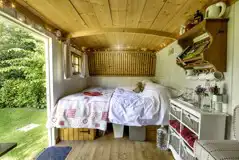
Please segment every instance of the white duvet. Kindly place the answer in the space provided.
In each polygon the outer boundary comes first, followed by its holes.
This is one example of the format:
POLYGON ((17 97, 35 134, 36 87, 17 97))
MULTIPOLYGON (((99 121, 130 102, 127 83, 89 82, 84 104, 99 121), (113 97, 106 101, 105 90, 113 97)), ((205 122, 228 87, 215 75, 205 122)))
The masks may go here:
POLYGON ((145 88, 143 92, 141 93, 136 93, 132 91, 126 89, 120 88, 116 88, 116 89, 112 97, 110 102, 109 117, 109 121, 113 123, 118 124, 131 126, 135 126, 158 125, 167 125, 168 123, 168 117, 169 97, 166 89, 157 87, 157 88, 153 87, 151 88, 145 88))

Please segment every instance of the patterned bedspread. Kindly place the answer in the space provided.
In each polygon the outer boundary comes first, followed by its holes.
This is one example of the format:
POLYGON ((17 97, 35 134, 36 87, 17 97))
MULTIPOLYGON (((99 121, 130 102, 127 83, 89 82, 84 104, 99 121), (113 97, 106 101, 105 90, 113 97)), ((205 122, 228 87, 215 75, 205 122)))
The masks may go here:
POLYGON ((67 96, 59 100, 52 112, 51 116, 48 120, 47 127, 50 128, 54 127, 61 128, 91 128, 103 130, 105 131, 107 127, 109 104, 112 94, 114 91, 113 89, 93 88, 92 89, 88 89, 83 91, 83 92, 67 96), (103 95, 97 96, 93 96, 85 95, 84 92, 86 93, 93 92, 99 92, 103 95))

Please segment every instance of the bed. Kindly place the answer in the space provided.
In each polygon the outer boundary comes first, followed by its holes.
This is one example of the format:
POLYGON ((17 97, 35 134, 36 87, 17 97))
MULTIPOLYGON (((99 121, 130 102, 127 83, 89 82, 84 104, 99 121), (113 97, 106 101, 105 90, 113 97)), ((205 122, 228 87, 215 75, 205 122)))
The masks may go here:
POLYGON ((152 83, 146 83, 144 91, 140 93, 136 93, 131 90, 133 89, 125 88, 108 89, 99 87, 87 89, 79 93, 74 94, 64 97, 59 100, 55 106, 52 111, 51 116, 48 120, 47 125, 48 128, 78 128, 97 129, 105 131, 107 128, 107 123, 110 122, 116 124, 131 126, 163 125, 168 125, 168 116, 169 96, 166 88, 162 86, 152 83), (87 95, 90 93, 97 93, 100 95, 87 95))
POLYGON ((140 93, 136 93, 130 90, 123 88, 116 88, 115 92, 114 92, 110 101, 109 117, 109 121, 113 123, 113 124, 117 124, 129 126, 137 126, 160 125, 168 125, 168 115, 169 101, 170 95, 167 88, 157 84, 150 82, 145 84, 144 91, 140 93))
POLYGON ((48 128, 56 127, 57 128, 80 128, 97 129, 105 131, 107 127, 108 117, 109 105, 110 99, 114 90, 115 89, 95 88, 90 88, 78 93, 67 96, 60 99, 55 106, 51 114, 51 116, 48 120, 47 125, 48 128), (92 93, 97 94, 95 95, 91 95, 92 93))

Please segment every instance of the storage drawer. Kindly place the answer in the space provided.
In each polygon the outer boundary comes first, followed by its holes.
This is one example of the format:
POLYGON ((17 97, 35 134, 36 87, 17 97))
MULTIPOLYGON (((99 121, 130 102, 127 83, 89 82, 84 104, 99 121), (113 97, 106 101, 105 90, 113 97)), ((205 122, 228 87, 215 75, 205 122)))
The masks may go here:
POLYGON ((169 143, 175 150, 179 155, 180 140, 179 134, 178 136, 172 129, 169 129, 169 143))
POLYGON ((181 112, 182 112, 181 108, 178 107, 172 104, 170 106, 170 113, 179 119, 181 119, 181 112))
POLYGON ((94 140, 96 136, 96 130, 94 129, 90 129, 74 128, 61 128, 59 129, 60 135, 60 140, 94 140))
POLYGON ((199 132, 199 118, 193 115, 186 111, 183 111, 182 122, 192 129, 194 131, 197 133, 199 132))
POLYGON ((180 157, 184 160, 196 160, 196 156, 195 158, 193 151, 182 141, 181 140, 180 153, 180 157))

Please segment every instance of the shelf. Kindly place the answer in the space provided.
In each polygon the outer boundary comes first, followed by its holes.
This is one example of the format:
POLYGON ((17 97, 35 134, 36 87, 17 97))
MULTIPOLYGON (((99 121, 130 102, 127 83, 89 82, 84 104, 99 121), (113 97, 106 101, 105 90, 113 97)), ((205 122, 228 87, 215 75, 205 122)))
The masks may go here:
POLYGON ((181 67, 185 69, 193 68, 195 66, 201 66, 201 63, 197 64, 188 66, 186 65, 191 63, 190 62, 194 63, 194 61, 201 60, 203 64, 205 62, 213 66, 214 70, 222 72, 226 72, 227 45, 227 25, 228 19, 206 19, 179 37, 178 42, 178 43, 184 51, 180 54, 184 54, 181 59, 182 60, 177 60, 177 64, 181 67), (183 57, 187 58, 187 56, 192 57, 192 58, 187 59, 183 59, 183 57), (198 37, 199 41, 195 42, 195 41, 198 37), (194 56, 199 56, 199 54, 201 58, 194 56), (203 44, 200 45, 201 41, 203 44), (203 36, 201 35, 206 35, 208 36, 203 36), (198 45, 196 44, 199 43, 198 45))
POLYGON ((181 137, 180 133, 173 127, 170 125, 169 125, 172 130, 180 137, 181 137))
POLYGON ((176 160, 182 160, 179 154, 179 152, 178 154, 172 145, 169 145, 168 147, 171 151, 173 155, 173 156, 175 159, 176 160))
MULTIPOLYGON (((182 138, 182 136, 175 128, 170 125, 169 124, 170 129, 180 137, 188 146, 188 148, 189 146, 192 151, 193 149, 189 144, 184 138, 183 136, 182 138)), ((179 123, 181 123, 180 121, 179 123)), ((194 132, 194 134, 195 134, 195 133, 194 132)))
POLYGON ((181 59, 183 60, 179 61, 180 63, 185 62, 183 63, 188 62, 200 60, 203 58, 201 56, 197 56, 197 57, 192 58, 188 59, 190 58, 186 59, 181 59))
POLYGON ((197 133, 192 129, 184 123, 181 121, 179 122, 186 127, 191 131, 198 137, 199 137, 199 134, 197 133))
POLYGON ((188 142, 180 135, 182 140, 184 141, 182 142, 184 142, 188 145, 186 145, 190 150, 194 151, 194 148, 190 146, 188 142))
POLYGON ((202 22, 198 24, 191 29, 189 30, 179 37, 179 41, 182 40, 190 38, 193 39, 195 37, 199 36, 205 32, 205 29, 206 21, 202 21, 202 22))
POLYGON ((180 122, 182 121, 174 115, 170 113, 170 115, 180 122))

